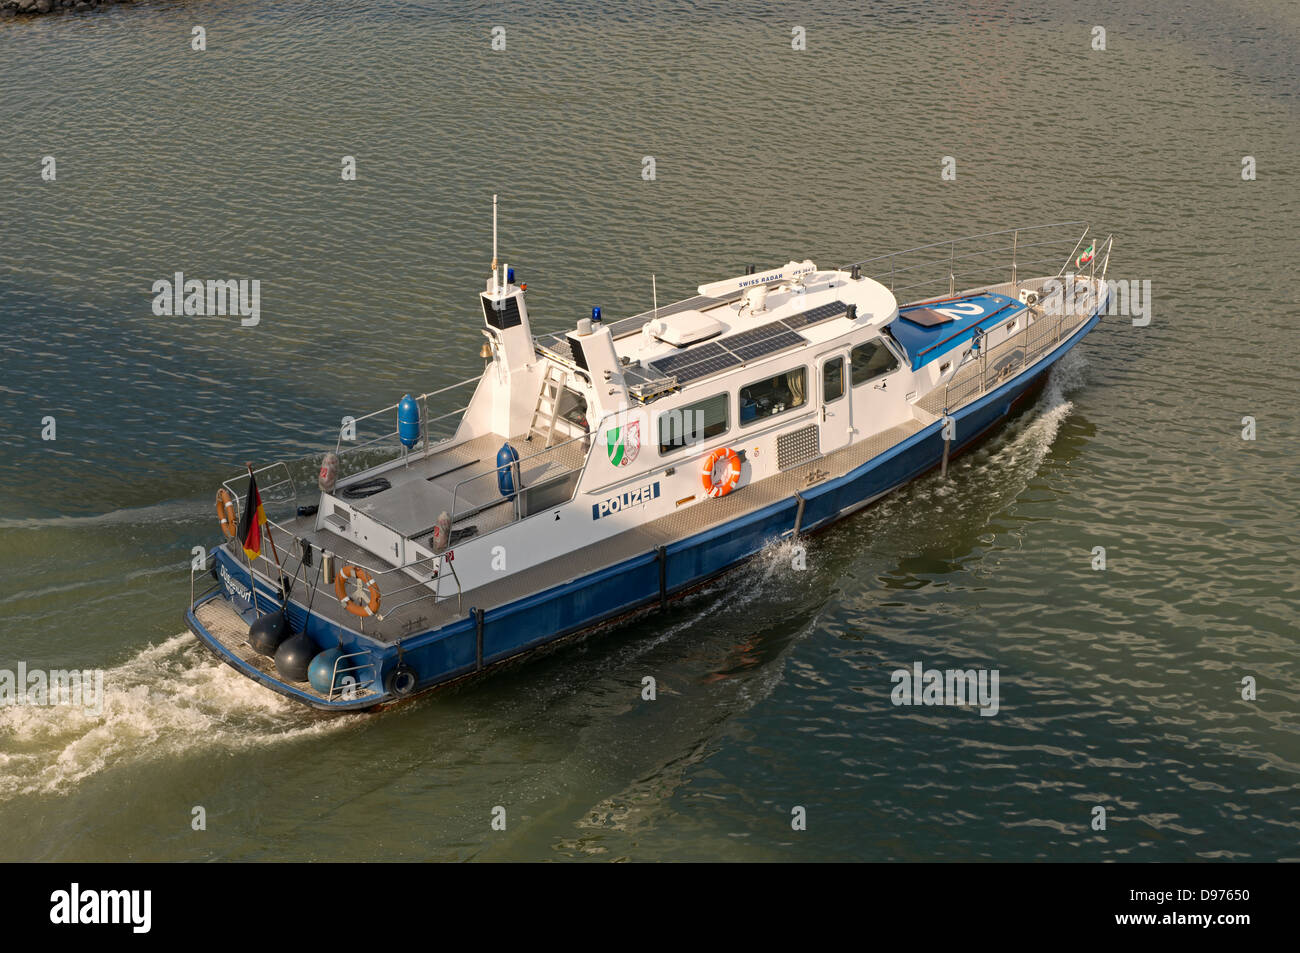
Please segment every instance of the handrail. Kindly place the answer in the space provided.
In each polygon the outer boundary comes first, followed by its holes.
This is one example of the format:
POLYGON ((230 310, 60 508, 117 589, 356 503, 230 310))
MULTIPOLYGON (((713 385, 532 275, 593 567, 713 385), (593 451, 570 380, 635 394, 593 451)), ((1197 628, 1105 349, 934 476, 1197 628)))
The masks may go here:
MULTIPOLYGON (((282 461, 276 461, 251 471, 254 476, 269 471, 277 467, 284 468, 285 478, 276 482, 259 487, 259 496, 264 492, 269 492, 288 483, 292 491, 292 499, 296 502, 298 494, 294 480, 287 464, 282 461)), ((242 494, 232 484, 249 476, 247 471, 223 481, 222 485, 235 499, 239 513, 242 517, 243 507, 243 500, 247 493, 247 483, 242 494)))
MULTIPOLYGON (((584 455, 582 466, 568 467, 564 473, 546 479, 530 487, 516 486, 513 495, 517 509, 519 496, 522 491, 555 482, 576 472, 584 473, 596 439, 608 419, 634 411, 612 411, 601 418, 594 429, 572 437, 562 442, 546 447, 526 456, 459 481, 453 489, 451 520, 453 526, 457 520, 457 504, 461 487, 473 482, 497 475, 502 471, 522 468, 523 464, 545 454, 552 454, 562 448, 579 441, 590 440, 593 445, 584 455)), ((522 477, 518 482, 522 485, 522 477)))
POLYGON ((1083 220, 1079 220, 999 230, 934 242, 887 254, 850 263, 844 266, 839 270, 847 270, 867 264, 874 261, 882 261, 926 249, 950 245, 959 242, 963 242, 1000 235, 1012 234, 1049 228, 1062 228, 1082 225, 1086 227, 1089 223, 1083 220))
POLYGON ((1090 226, 1085 229, 1076 242, 1071 252, 1067 255, 1065 260, 1057 274, 1058 277, 1063 274, 1068 266, 1070 261, 1075 255, 1088 233, 1090 226))
POLYGON ((368 688, 378 682, 378 675, 371 650, 362 650, 355 652, 342 654, 335 659, 331 675, 330 690, 327 698, 332 701, 337 694, 341 696, 368 688), (371 672, 369 680, 361 683, 358 677, 354 684, 336 687, 338 679, 340 663, 345 659, 364 655, 369 661, 348 666, 343 670, 347 673, 357 672, 369 668, 371 672))
MULTIPOLYGON (((421 404, 420 427, 426 456, 429 448, 429 425, 465 411, 468 405, 431 417, 428 413, 428 399, 458 388, 471 384, 478 384, 482 378, 482 374, 429 392, 422 393, 412 399, 421 404)), ((345 452, 354 452, 377 444, 398 436, 401 429, 397 427, 391 432, 387 432, 360 444, 344 440, 344 428, 340 426, 335 453, 341 456, 345 452), (351 445, 344 448, 345 442, 351 445)), ((350 418, 353 426, 387 413, 396 412, 401 402, 399 401, 373 412, 350 418)))
MULTIPOLYGON (((954 272, 950 275, 946 275, 939 278, 929 278, 907 285, 891 287, 891 291, 897 294, 911 288, 920 287, 933 283, 943 277, 964 278, 972 278, 978 276, 986 276, 987 272, 964 272, 958 273, 954 272)), ((1019 269, 1038 264, 1056 263, 1056 257, 1034 259, 1015 263, 1019 269)), ((905 305, 933 303, 933 298, 919 301, 907 301, 905 305)), ((943 259, 942 264, 948 264, 947 259, 943 259)), ((876 278, 876 274, 866 276, 876 278)), ((936 261, 929 264, 936 264, 941 263, 936 261)), ((948 297, 946 291, 944 296, 948 297)))
MULTIPOLYGON (((1028 310, 1033 320, 1026 320, 1019 334, 1019 344, 1010 336, 995 348, 988 348, 981 340, 973 350, 967 352, 944 385, 943 411, 946 416, 952 411, 951 392, 961 370, 974 360, 980 363, 978 378, 969 377, 959 385, 965 389, 975 384, 975 391, 971 396, 960 401, 961 405, 987 392, 991 387, 1000 385, 1013 370, 1021 370, 1039 361, 1059 345, 1067 316, 1079 318, 1069 323, 1072 334, 1086 317, 1098 313, 1106 298, 1098 297, 1082 318, 1068 304, 1059 309, 1028 310), (1009 352, 1012 359, 995 370, 995 379, 990 381, 988 367, 990 351, 997 351, 1009 344, 1013 345, 1009 352), (1029 341, 1029 328, 1047 321, 1050 333, 1040 335, 1035 350, 1031 351, 1029 341)), ((1113 234, 1096 244, 1087 275, 1079 278, 1087 283, 1090 295, 1106 284, 1105 273, 1113 243, 1113 234), (1104 250, 1106 257, 1100 277, 1096 271, 1096 261, 1104 250)))
MULTIPOLYGON (((414 584, 389 592, 389 596, 410 591, 417 588, 430 589, 435 601, 441 601, 440 584, 445 568, 450 568, 457 590, 458 602, 463 605, 463 589, 453 561, 448 559, 445 551, 380 571, 358 560, 349 559, 347 564, 365 571, 373 580, 400 571, 411 570, 415 572, 429 571, 428 577, 423 579, 407 574, 416 580, 414 584), (428 570, 420 570, 421 565, 435 562, 437 566, 428 570)), ((282 577, 288 570, 275 562, 262 551, 249 564, 252 571, 257 560, 263 560, 275 573, 275 577, 268 571, 265 577, 270 580, 282 577)), ((427 594, 403 602, 376 615, 377 621, 382 621, 397 610, 426 598, 427 594)), ((284 557, 287 564, 290 557, 298 559, 297 566, 289 565, 294 575, 303 564, 300 544, 295 546, 284 557)), ((304 539, 269 518, 266 524, 286 535, 296 543, 304 539)), ((323 547, 314 544, 315 548, 323 551, 323 547)), ((314 589, 318 583, 310 583, 314 589)))
MULTIPOLYGON (((569 469, 565 472, 528 487, 517 487, 515 496, 518 500, 519 493, 526 489, 534 489, 576 474, 572 499, 576 495, 586 471, 597 449, 597 439, 608 421, 621 415, 635 414, 639 412, 634 408, 626 408, 608 412, 587 432, 528 456, 485 472, 475 477, 464 480, 457 484, 453 497, 452 522, 455 526, 456 519, 454 507, 457 493, 461 485, 470 482, 474 479, 482 479, 509 467, 521 465, 526 461, 574 442, 590 438, 592 445, 584 455, 581 466, 569 469)), ((497 530, 489 530, 483 537, 497 530)))
POLYGON ((1043 230, 1083 227, 1075 246, 1087 235, 1090 226, 1085 221, 1070 221, 1005 229, 933 242, 851 263, 841 267, 886 285, 896 295, 909 290, 946 285, 946 295, 955 296, 959 277, 964 281, 980 274, 984 280, 971 280, 970 284, 991 284, 989 277, 993 269, 1006 266, 1001 264, 986 264, 992 257, 1010 253, 1010 282, 1018 286, 1021 270, 1034 265, 1060 261, 1056 257, 1024 259, 1023 255, 1069 244, 1075 238, 1053 237, 1043 230), (958 271, 959 267, 977 262, 979 271, 958 271), (918 279, 899 286, 900 276, 918 279), (984 245, 971 245, 983 241, 984 245))

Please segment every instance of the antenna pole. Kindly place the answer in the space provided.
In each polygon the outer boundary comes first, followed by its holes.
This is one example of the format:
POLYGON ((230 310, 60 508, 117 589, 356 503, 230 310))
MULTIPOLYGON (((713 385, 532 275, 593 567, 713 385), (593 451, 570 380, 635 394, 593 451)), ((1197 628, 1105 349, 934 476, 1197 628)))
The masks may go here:
POLYGON ((654 316, 655 321, 657 322, 657 289, 656 276, 652 273, 652 292, 654 316))
POLYGON ((493 278, 493 282, 494 294, 497 288, 498 250, 497 225, 497 194, 493 194, 493 256, 491 266, 493 278))

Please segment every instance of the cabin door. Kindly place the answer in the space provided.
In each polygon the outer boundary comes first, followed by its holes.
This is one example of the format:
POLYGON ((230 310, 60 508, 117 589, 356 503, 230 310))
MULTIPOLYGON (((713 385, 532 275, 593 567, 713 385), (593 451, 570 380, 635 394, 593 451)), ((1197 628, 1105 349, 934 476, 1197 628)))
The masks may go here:
POLYGON ((852 437, 851 406, 852 402, 849 396, 849 364, 847 352, 839 352, 820 356, 818 360, 818 380, 820 407, 820 449, 823 455, 848 445, 852 437))

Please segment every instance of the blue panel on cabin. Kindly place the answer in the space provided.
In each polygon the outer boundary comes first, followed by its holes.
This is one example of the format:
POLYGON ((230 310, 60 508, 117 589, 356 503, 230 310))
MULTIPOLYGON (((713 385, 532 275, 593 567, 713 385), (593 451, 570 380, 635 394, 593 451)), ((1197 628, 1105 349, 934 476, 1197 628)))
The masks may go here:
POLYGON ((955 300, 908 306, 899 309, 899 317, 888 326, 892 335, 906 351, 914 371, 972 339, 977 329, 986 332, 1025 309, 1025 304, 1004 295, 987 293, 967 296, 955 300), (916 320, 908 320, 909 313, 916 313, 916 320))

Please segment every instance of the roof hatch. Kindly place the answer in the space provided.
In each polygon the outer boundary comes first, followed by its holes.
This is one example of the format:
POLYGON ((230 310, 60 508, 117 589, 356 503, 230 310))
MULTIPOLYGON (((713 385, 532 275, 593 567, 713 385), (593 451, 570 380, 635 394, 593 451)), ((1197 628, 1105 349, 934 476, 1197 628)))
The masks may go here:
POLYGON ((698 311, 675 314, 669 319, 661 319, 649 322, 650 333, 660 341, 679 348, 686 347, 719 336, 725 329, 723 324, 698 311))

